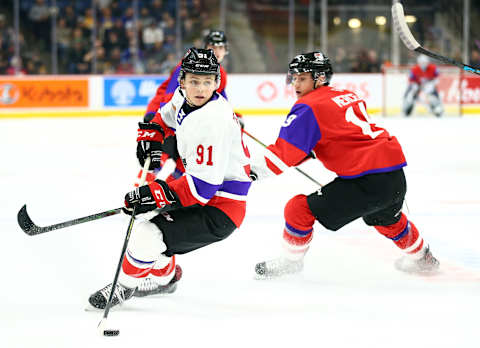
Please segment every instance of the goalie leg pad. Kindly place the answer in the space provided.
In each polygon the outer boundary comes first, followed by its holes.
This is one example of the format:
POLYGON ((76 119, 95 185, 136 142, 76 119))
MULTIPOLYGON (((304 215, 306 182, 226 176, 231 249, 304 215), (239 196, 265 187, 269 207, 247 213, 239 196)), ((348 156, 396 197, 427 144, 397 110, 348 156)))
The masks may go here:
POLYGON ((428 96, 428 100, 430 109, 433 114, 438 117, 442 116, 443 112, 444 112, 442 103, 439 96, 437 92, 435 90, 435 92, 429 95, 428 96))
POLYGON ((148 221, 135 222, 129 242, 127 251, 122 262, 122 270, 119 276, 119 282, 127 287, 134 288, 139 285, 142 279, 148 275, 161 255, 167 248, 164 242, 162 233, 156 225, 148 221))

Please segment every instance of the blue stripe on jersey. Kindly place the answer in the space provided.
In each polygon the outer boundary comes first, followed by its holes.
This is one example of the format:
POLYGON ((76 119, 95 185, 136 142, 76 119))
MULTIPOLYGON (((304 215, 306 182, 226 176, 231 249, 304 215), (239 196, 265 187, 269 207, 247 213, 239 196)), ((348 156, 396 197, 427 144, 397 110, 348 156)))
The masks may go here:
POLYGON ((306 230, 300 230, 293 227, 287 223, 285 223, 286 227, 286 231, 290 234, 294 236, 300 237, 304 237, 311 233, 313 230, 313 228, 310 229, 305 231, 306 230))
POLYGON ((296 104, 292 108, 280 130, 279 137, 303 151, 307 154, 309 154, 321 138, 321 132, 312 109, 307 104, 296 104))
POLYGON ((218 188, 222 185, 214 185, 202 180, 197 178, 193 176, 191 176, 196 190, 198 195, 199 195, 203 198, 208 200, 211 199, 218 190, 218 188))
POLYGON ((343 176, 339 175, 340 178, 347 179, 351 179, 360 177, 366 175, 370 174, 383 173, 392 172, 401 169, 401 168, 406 166, 407 164, 408 163, 404 162, 400 164, 395 166, 383 168, 374 169, 366 171, 356 175, 348 176, 343 176))
POLYGON ((171 75, 171 77, 166 89, 165 93, 174 93, 176 89, 179 85, 178 80, 179 73, 181 68, 181 65, 179 65, 174 71, 171 75))
POLYGON ((222 90, 223 91, 219 93, 222 95, 227 101, 228 99, 228 98, 226 94, 225 90, 226 89, 222 90))
POLYGON ((251 185, 251 182, 247 182, 235 181, 231 180, 233 181, 224 181, 219 189, 219 191, 221 191, 233 194, 245 196, 248 194, 249 189, 251 185))
POLYGON ((214 196, 217 191, 220 191, 238 195, 246 196, 250 187, 251 182, 232 181, 225 181, 220 185, 214 185, 190 175, 193 181, 196 190, 198 195, 205 199, 210 200, 214 196))

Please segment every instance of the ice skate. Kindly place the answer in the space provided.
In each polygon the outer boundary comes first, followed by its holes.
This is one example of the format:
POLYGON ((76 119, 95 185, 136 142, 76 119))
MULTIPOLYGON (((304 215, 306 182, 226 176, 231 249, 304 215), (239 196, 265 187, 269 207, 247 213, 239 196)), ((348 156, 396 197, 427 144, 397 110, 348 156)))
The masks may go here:
POLYGON ((177 282, 181 279, 182 275, 182 270, 180 266, 176 264, 175 270, 175 274, 168 284, 164 285, 159 284, 153 279, 149 277, 145 278, 142 282, 137 288, 132 296, 138 297, 142 297, 159 294, 169 294, 175 292, 177 287, 177 282))
POLYGON ((300 273, 303 269, 304 264, 303 259, 295 260, 290 260, 284 257, 279 258, 263 262, 256 264, 255 268, 255 272, 258 279, 263 279, 279 277, 284 275, 300 273))
MULTIPOLYGON (((108 300, 111 292, 112 284, 108 284, 108 285, 91 295, 89 299, 89 303, 93 308, 89 309, 98 309, 102 310, 105 309, 108 300)), ((132 297, 135 289, 125 287, 117 283, 113 296, 112 301, 111 307, 113 307, 124 302, 132 297)))
POLYGON ((424 255, 419 259, 413 259, 409 256, 405 256, 399 259, 395 262, 395 266, 398 270, 409 273, 428 274, 434 273, 438 271, 440 263, 432 254, 428 246, 427 247, 424 252, 424 255))

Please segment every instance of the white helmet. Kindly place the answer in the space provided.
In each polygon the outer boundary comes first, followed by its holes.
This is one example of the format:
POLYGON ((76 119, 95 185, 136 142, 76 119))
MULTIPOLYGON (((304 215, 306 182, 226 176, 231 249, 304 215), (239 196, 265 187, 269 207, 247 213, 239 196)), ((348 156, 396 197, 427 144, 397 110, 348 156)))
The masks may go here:
POLYGON ((429 58, 427 56, 423 55, 419 55, 417 59, 417 62, 420 67, 422 70, 426 70, 427 67, 429 63, 429 58))

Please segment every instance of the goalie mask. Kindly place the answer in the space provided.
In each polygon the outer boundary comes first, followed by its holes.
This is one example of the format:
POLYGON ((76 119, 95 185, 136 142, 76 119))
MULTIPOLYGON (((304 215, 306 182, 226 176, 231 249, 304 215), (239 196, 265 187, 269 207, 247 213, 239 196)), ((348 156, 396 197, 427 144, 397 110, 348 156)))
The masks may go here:
POLYGON ((218 85, 220 81, 220 66, 214 53, 212 49, 201 49, 193 47, 186 52, 183 58, 181 63, 181 67, 179 75, 179 81, 185 78, 185 75, 187 72, 195 74, 208 75, 215 75, 215 82, 216 80, 218 85))
POLYGON ((290 61, 287 77, 287 84, 290 84, 292 82, 293 74, 303 73, 306 72, 310 72, 314 81, 317 82, 320 76, 324 76, 326 78, 322 85, 328 85, 330 81, 333 74, 333 70, 329 59, 326 55, 319 51, 313 51, 315 52, 305 53, 295 56, 291 62, 290 61))

